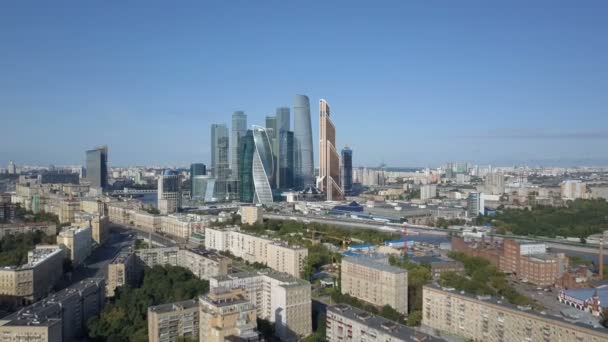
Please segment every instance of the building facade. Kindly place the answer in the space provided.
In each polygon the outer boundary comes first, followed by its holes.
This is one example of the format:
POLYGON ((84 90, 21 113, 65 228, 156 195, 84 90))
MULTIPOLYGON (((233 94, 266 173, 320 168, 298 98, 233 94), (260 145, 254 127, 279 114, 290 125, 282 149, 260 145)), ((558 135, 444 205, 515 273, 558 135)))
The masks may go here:
POLYGON ((232 261, 230 258, 224 257, 214 252, 197 249, 188 249, 176 247, 159 248, 141 249, 135 251, 138 258, 148 267, 153 267, 156 265, 167 265, 183 267, 191 271, 194 275, 200 279, 210 279, 211 277, 225 275, 230 271, 232 261))
POLYGON ((352 159, 353 153, 352 149, 347 146, 341 151, 341 174, 342 188, 346 196, 352 193, 353 181, 353 168, 352 159))
POLYGON ((176 213, 181 206, 181 196, 179 175, 177 172, 170 170, 165 170, 159 177, 157 191, 158 201, 157 205, 159 210, 162 214, 176 213))
POLYGON ((389 265, 383 262, 375 260, 369 257, 344 257, 341 262, 341 292, 377 306, 389 305, 402 314, 408 314, 408 275, 407 270, 389 265))
POLYGON ((324 192, 328 201, 343 199, 344 194, 341 186, 340 173, 340 157, 337 151, 335 142, 336 134, 336 129, 330 117, 330 108, 327 102, 322 99, 319 104, 320 122, 320 139, 319 152, 320 156, 319 163, 319 176, 317 182, 317 188, 324 192))
POLYGON ((239 170, 240 150, 239 152, 240 140, 245 136, 247 129, 247 118, 246 114, 242 111, 235 111, 232 115, 232 127, 231 125, 232 141, 230 167, 232 174, 232 178, 238 180, 239 178, 239 170))
POLYGON ((82 264, 87 257, 92 253, 92 231, 91 227, 66 227, 57 235, 57 244, 66 251, 66 254, 75 266, 82 264))
POLYGON ((108 146, 102 146, 100 147, 86 151, 86 176, 85 180, 90 183, 92 187, 100 188, 105 190, 108 186, 108 146))
POLYGON ((240 209, 241 220, 242 224, 249 224, 251 225, 263 222, 263 208, 260 206, 256 206, 252 205, 250 206, 241 206, 240 209))
POLYGON ((218 342, 223 342, 229 336, 235 336, 245 338, 258 336, 256 329, 257 326, 255 306, 246 298, 245 290, 239 288, 235 289, 214 288, 207 294, 200 297, 199 302, 200 331, 199 336, 199 341, 218 342))
POLYGON ((215 180, 214 193, 214 197, 219 201, 225 201, 228 196, 230 195, 228 191, 228 179, 230 174, 229 161, 229 143, 228 130, 225 124, 211 124, 211 166, 215 180))
POLYGON ((199 308, 197 299, 192 299, 184 301, 149 307, 147 316, 148 326, 148 340, 151 342, 175 342, 179 337, 183 338, 198 339, 199 325, 199 308))
POLYGON ((296 95, 294 99, 294 158, 294 176, 295 186, 301 189, 314 185, 314 168, 313 145, 310 106, 310 102, 308 97, 304 95, 296 95))
POLYGON ((197 182, 195 182, 195 177, 200 176, 204 176, 207 174, 206 169, 206 165, 202 163, 194 163, 190 165, 190 196, 193 200, 196 196, 194 195, 197 194, 199 189, 196 188, 197 182))

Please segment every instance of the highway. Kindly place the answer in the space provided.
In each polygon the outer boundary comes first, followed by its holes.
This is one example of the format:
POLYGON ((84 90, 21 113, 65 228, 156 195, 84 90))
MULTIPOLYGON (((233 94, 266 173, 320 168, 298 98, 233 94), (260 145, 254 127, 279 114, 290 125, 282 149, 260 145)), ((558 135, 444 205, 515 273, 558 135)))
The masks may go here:
MULTIPOLYGON (((381 228, 386 226, 398 229, 399 227, 395 225, 387 225, 387 223, 366 221, 353 219, 347 219, 324 216, 309 215, 307 216, 303 215, 267 213, 264 213, 264 217, 269 219, 284 220, 294 220, 308 222, 313 222, 333 225, 349 229, 372 229, 386 232, 387 230, 381 228)), ((561 251, 571 251, 590 254, 598 254, 599 250, 597 246, 573 242, 541 237, 519 236, 511 235, 489 234, 487 235, 502 238, 508 238, 523 241, 537 241, 546 243, 548 248, 558 249, 561 251)), ((416 225, 408 225, 408 230, 415 231, 426 234, 441 235, 447 235, 451 231, 440 228, 416 225)))

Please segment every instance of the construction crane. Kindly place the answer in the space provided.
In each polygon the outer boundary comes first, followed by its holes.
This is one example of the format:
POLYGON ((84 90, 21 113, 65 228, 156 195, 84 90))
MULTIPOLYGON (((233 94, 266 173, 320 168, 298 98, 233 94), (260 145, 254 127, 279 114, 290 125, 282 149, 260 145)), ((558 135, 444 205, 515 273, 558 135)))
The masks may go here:
POLYGON ((310 230, 311 234, 311 241, 316 242, 314 241, 318 241, 315 238, 315 233, 323 235, 323 238, 336 240, 341 242, 342 246, 342 248, 344 251, 351 242, 351 239, 347 237, 340 237, 329 235, 328 233, 317 231, 313 229, 310 230))

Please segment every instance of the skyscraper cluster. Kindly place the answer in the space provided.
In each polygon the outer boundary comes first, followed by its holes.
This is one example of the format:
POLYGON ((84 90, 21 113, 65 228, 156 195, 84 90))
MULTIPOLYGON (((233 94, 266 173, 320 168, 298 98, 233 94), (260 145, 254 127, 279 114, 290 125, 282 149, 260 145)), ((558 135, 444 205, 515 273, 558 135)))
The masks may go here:
POLYGON ((328 199, 342 199, 344 192, 341 177, 346 178, 349 190, 352 186, 352 153, 345 165, 341 165, 340 156, 335 149, 335 128, 329 117, 329 105, 322 99, 321 126, 322 130, 321 143, 321 176, 315 182, 312 129, 309 97, 296 94, 293 105, 293 126, 291 107, 278 107, 274 115, 265 117, 265 126, 252 125, 248 129, 247 116, 244 111, 237 111, 232 114, 232 124, 230 138, 226 124, 219 123, 211 125, 211 174, 204 177, 192 175, 192 197, 215 201, 236 200, 244 202, 266 204, 272 203, 278 191, 298 189, 320 186, 324 192, 329 188, 328 199))

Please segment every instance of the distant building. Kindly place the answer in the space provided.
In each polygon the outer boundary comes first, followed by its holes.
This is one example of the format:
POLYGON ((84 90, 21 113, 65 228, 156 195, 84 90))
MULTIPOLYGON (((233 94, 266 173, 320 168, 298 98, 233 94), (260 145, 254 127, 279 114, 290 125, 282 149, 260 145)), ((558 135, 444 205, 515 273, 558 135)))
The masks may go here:
POLYGON ((467 201, 467 216, 472 219, 476 218, 480 215, 485 215, 485 204, 484 199, 482 193, 474 192, 470 192, 467 201))
POLYGON ((311 286, 309 282, 292 276, 288 274, 269 270, 262 271, 235 273, 210 279, 210 288, 244 289, 250 302, 255 306, 258 318, 264 319, 274 323, 277 336, 283 341, 297 341, 312 333, 311 310, 311 286))
POLYGON ((86 151, 86 178, 85 180, 91 184, 91 187, 100 188, 107 191, 108 185, 108 146, 103 146, 98 148, 86 151))
POLYGON ((608 340, 608 333, 605 328, 601 327, 596 328, 572 323, 558 317, 534 311, 528 307, 516 306, 488 296, 477 296, 442 288, 437 285, 424 285, 423 290, 423 302, 422 325, 427 328, 435 329, 444 334, 455 335, 467 340, 484 341, 574 341, 597 342, 608 340))
POLYGON ((1 239, 8 235, 14 235, 19 234, 32 233, 36 231, 40 231, 48 236, 52 236, 56 235, 56 226, 54 223, 46 222, 32 222, 30 223, 16 223, 0 224, 0 239, 1 239))
POLYGON ((290 114, 290 109, 287 107, 281 107, 276 109, 276 126, 277 132, 275 148, 276 164, 276 186, 280 189, 290 189, 294 187, 294 182, 295 164, 294 160, 295 154, 295 139, 294 132, 290 130, 291 125, 290 114))
POLYGON ((202 163, 194 163, 190 165, 190 190, 191 198, 195 198, 195 194, 196 194, 198 189, 195 188, 196 184, 194 180, 195 180, 195 177, 200 176, 205 176, 206 174, 206 165, 202 163))
POLYGON ((257 332, 256 310, 253 304, 247 299, 245 291, 239 288, 235 289, 217 288, 213 288, 208 294, 204 295, 199 298, 199 304, 200 308, 199 313, 200 320, 199 327, 199 340, 210 342, 224 342, 226 337, 231 336, 240 337, 244 339, 251 338, 257 338, 259 334, 257 332))
POLYGON ((587 190, 586 184, 579 180, 565 180, 561 185, 561 194, 562 198, 569 200, 573 200, 582 198, 586 198, 586 194, 587 190))
POLYGON ((253 126, 252 130, 248 130, 242 141, 241 150, 241 167, 239 172, 240 180, 240 200, 243 202, 264 204, 268 205, 273 203, 273 196, 272 185, 275 179, 274 175, 275 169, 274 159, 272 149, 272 143, 266 129, 258 126, 253 126))
POLYGON ((82 228, 76 227, 64 228, 57 236, 57 244, 62 248, 66 250, 66 254, 75 266, 84 262, 84 260, 92 253, 92 232, 91 227, 86 227, 82 228))
POLYGON ((330 108, 327 102, 323 98, 320 102, 320 146, 319 176, 317 182, 317 187, 326 194, 326 200, 330 201, 337 200, 342 200, 344 195, 340 178, 340 157, 336 149, 336 129, 330 117, 330 108))
POLYGON ((149 307, 147 316, 148 326, 148 342, 167 342, 176 341, 178 337, 198 340, 199 324, 199 307, 196 299, 192 299, 183 301, 149 307))
POLYGON ((294 99, 294 177, 295 186, 300 189, 314 185, 314 165, 313 148, 310 107, 310 102, 308 97, 304 95, 296 95, 294 99))
POLYGON ((211 124, 211 166, 213 171, 213 175, 215 179, 214 197, 219 201, 225 201, 230 195, 228 191, 228 184, 227 182, 230 174, 229 163, 229 143, 228 130, 225 124, 211 124))
POLYGON ((86 325, 89 320, 100 313, 105 303, 104 278, 88 278, 12 314, 0 319, 0 340, 13 342, 22 341, 61 342, 82 341, 87 335, 87 329, 86 325))
POLYGON ((408 314, 408 274, 407 270, 389 265, 380 261, 375 260, 369 257, 362 256, 358 257, 344 257, 341 262, 341 292, 377 306, 389 305, 402 314, 408 314))
POLYGON ((14 162, 11 160, 10 162, 9 160, 8 169, 7 167, 8 174, 17 174, 16 166, 14 162))
POLYGON ((502 195, 505 191, 505 178, 503 172, 496 172, 487 174, 484 181, 485 189, 489 194, 498 195, 502 195))
POLYGON ((256 206, 250 205, 252 206, 241 206, 240 209, 241 220, 242 224, 254 224, 263 222, 263 208, 260 206, 256 206))
POLYGON ((353 179, 353 172, 352 157, 353 153, 352 149, 347 146, 341 151, 341 175, 342 187, 346 195, 350 195, 352 193, 353 179))
POLYGON ((241 143, 240 140, 245 136, 247 129, 247 115, 242 111, 235 111, 232 115, 232 122, 231 131, 232 135, 231 139, 232 141, 231 152, 230 167, 232 174, 232 179, 239 180, 239 169, 240 151, 239 147, 241 143))
POLYGON ((424 201, 437 197, 437 185, 435 184, 425 184, 420 186, 420 198, 423 202, 424 201))
POLYGON ((326 330, 326 339, 328 342, 349 341, 364 341, 371 340, 379 342, 425 342, 444 341, 441 339, 435 338, 398 323, 345 304, 340 304, 327 307, 326 330))
POLYGON ((57 171, 47 171, 42 173, 38 175, 39 180, 39 184, 78 184, 80 178, 78 173, 63 172, 57 171))
POLYGON ((181 196, 179 175, 176 171, 166 170, 159 176, 157 194, 158 198, 158 209, 163 214, 175 213, 181 206, 181 196))

